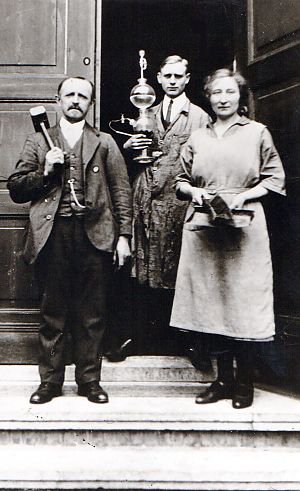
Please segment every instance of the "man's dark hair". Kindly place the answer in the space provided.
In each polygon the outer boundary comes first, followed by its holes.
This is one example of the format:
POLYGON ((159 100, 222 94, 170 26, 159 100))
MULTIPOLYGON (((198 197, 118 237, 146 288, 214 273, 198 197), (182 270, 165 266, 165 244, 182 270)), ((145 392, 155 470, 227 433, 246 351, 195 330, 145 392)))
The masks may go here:
POLYGON ((73 79, 77 79, 86 81, 90 84, 92 88, 92 92, 91 99, 93 102, 95 99, 95 87, 93 83, 88 79, 84 78, 86 77, 78 76, 71 76, 64 79, 60 82, 58 86, 57 93, 59 96, 62 87, 64 83, 68 80, 73 79))

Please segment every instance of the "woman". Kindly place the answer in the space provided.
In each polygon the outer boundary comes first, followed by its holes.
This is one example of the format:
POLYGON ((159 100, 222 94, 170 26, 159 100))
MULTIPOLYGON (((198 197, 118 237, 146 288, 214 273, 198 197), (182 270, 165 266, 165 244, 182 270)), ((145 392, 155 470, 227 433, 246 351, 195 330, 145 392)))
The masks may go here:
POLYGON ((273 309, 272 268, 266 222, 260 199, 271 191, 284 195, 284 171, 270 134, 264 125, 250 120, 241 114, 241 101, 247 84, 242 76, 227 69, 219 69, 206 79, 205 90, 215 115, 215 121, 206 127, 193 132, 182 152, 182 164, 184 171, 177 179, 176 189, 178 198, 191 201, 186 216, 183 233, 183 239, 171 321, 171 325, 178 328, 215 335, 212 339, 217 356, 218 378, 210 387, 196 397, 196 403, 201 404, 215 402, 221 399, 231 398, 234 409, 251 406, 253 399, 253 386, 251 370, 254 341, 272 341, 275 330, 273 309), (233 357, 236 361, 236 372, 234 378, 233 357))

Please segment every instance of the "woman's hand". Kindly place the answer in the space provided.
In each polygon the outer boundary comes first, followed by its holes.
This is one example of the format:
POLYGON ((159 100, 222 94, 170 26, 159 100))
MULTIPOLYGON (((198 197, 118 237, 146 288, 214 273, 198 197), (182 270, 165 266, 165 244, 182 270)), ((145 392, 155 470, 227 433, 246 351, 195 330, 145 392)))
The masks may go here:
POLYGON ((203 198, 210 199, 211 197, 211 195, 204 189, 203 188, 191 187, 191 196, 193 203, 197 204, 201 206, 202 206, 203 202, 203 198))
POLYGON ((148 138, 143 134, 141 133, 142 134, 137 133, 139 134, 134 134, 132 137, 127 140, 123 146, 124 149, 142 150, 148 148, 152 143, 152 139, 148 138))
POLYGON ((238 208, 243 208, 244 205, 246 201, 252 200, 256 200, 268 194, 268 189, 264 188, 261 184, 259 184, 254 187, 237 195, 234 199, 231 205, 231 209, 238 208))
POLYGON ((178 182, 176 185, 176 192, 185 197, 185 199, 189 199, 194 203, 199 205, 202 206, 203 202, 203 198, 208 199, 212 199, 210 198, 214 195, 212 194, 211 194, 203 188, 199 187, 195 187, 190 184, 189 182, 183 181, 182 182, 178 182))
POLYGON ((246 193, 241 193, 236 196, 235 197, 232 202, 230 208, 233 209, 242 209, 244 205, 247 198, 247 197, 246 193))

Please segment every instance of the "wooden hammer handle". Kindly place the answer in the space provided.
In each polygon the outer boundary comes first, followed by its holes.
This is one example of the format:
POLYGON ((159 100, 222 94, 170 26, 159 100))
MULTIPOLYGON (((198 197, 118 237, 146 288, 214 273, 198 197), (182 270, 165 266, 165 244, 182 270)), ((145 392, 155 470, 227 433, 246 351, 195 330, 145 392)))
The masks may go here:
POLYGON ((51 149, 53 149, 55 146, 49 135, 45 125, 42 121, 40 124, 40 126, 45 137, 50 148, 51 149))

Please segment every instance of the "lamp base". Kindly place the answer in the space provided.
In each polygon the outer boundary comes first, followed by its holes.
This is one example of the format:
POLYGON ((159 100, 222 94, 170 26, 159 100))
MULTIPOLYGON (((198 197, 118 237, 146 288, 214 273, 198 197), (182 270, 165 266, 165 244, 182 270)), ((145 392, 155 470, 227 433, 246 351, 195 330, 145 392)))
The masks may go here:
POLYGON ((151 163, 157 159, 155 157, 140 155, 133 158, 134 161, 143 164, 147 164, 151 163))
POLYGON ((144 148, 144 149, 140 151, 139 155, 136 156, 132 159, 136 162, 144 164, 148 164, 156 160, 156 157, 152 155, 152 149, 148 148, 144 148))

